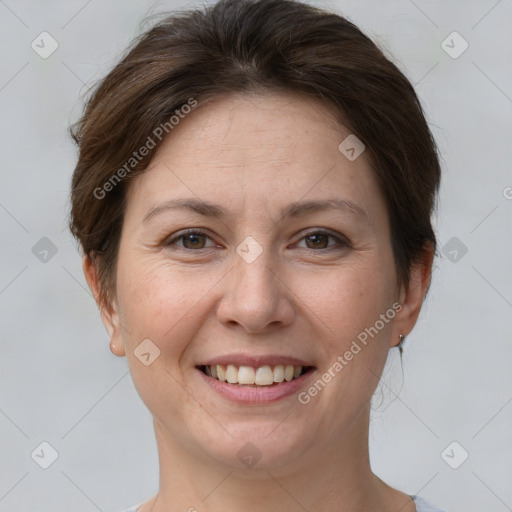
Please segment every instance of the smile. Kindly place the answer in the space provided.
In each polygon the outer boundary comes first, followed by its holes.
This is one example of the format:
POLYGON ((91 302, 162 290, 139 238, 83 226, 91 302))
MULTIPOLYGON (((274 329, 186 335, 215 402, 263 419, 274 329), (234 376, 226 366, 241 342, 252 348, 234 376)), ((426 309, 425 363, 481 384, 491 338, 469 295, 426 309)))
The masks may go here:
POLYGON ((208 376, 219 381, 235 385, 252 386, 273 386, 285 382, 289 382, 295 380, 308 371, 312 367, 308 367, 289 365, 283 365, 279 364, 274 366, 266 365, 257 367, 231 364, 218 364, 214 365, 203 365, 198 368, 208 376))
POLYGON ((301 389, 305 388, 316 372, 316 366, 312 366, 308 361, 286 356, 271 355, 261 356, 250 356, 243 354, 226 354, 204 362, 195 367, 196 374, 207 387, 217 395, 230 402, 245 406, 257 406, 276 402, 299 393, 301 389))

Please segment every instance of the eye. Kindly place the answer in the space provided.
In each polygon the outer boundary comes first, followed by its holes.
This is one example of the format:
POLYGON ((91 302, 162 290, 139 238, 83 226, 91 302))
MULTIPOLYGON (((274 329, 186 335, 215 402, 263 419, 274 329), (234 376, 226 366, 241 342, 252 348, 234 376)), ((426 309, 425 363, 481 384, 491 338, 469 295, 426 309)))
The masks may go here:
POLYGON ((304 236, 301 240, 306 240, 306 248, 311 249, 327 249, 331 248, 337 244, 328 245, 328 239, 332 239, 336 241, 340 247, 344 247, 349 245, 347 241, 340 237, 334 235, 328 232, 322 231, 311 231, 304 236))
MULTIPOLYGON (((205 245, 207 239, 211 239, 205 232, 195 229, 188 229, 177 234, 168 239, 164 243, 165 247, 177 246, 178 249, 193 250, 199 250, 206 249, 217 246, 214 243, 209 246, 205 245)), ((337 245, 341 248, 349 246, 349 244, 344 238, 325 231, 318 230, 309 232, 300 239, 306 241, 306 249, 331 249, 337 245), (338 243, 332 244, 328 243, 329 238, 338 243)))
POLYGON ((183 241, 183 245, 178 247, 183 249, 198 250, 204 249, 215 246, 215 244, 209 246, 205 246, 205 240, 210 238, 207 234, 201 231, 195 230, 189 229, 191 230, 186 230, 171 238, 166 240, 163 244, 167 247, 175 245, 177 241, 183 241))

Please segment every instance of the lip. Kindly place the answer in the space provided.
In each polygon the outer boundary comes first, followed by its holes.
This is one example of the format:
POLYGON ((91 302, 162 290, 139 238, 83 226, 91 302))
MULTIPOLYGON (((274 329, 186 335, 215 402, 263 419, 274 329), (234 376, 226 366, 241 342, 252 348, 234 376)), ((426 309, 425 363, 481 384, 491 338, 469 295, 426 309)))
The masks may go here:
MULTIPOLYGON (((211 389, 219 395, 224 398, 241 405, 258 405, 270 403, 283 399, 298 392, 301 388, 305 387, 310 379, 316 371, 315 367, 310 366, 309 370, 294 380, 283 382, 273 386, 247 386, 227 383, 211 377, 207 375, 197 367, 195 369, 204 383, 211 389)), ((213 364, 222 364, 220 363, 210 363, 213 364)), ((289 357, 286 361, 290 361, 289 357)), ((297 366, 302 366, 298 363, 297 366)), ((246 364, 250 366, 253 364, 246 364)))
POLYGON ((232 364, 236 366, 250 366, 256 368, 263 366, 289 365, 307 367, 315 365, 312 363, 292 357, 281 355, 272 355, 250 356, 246 354, 234 353, 216 357, 200 363, 196 366, 207 366, 232 364))

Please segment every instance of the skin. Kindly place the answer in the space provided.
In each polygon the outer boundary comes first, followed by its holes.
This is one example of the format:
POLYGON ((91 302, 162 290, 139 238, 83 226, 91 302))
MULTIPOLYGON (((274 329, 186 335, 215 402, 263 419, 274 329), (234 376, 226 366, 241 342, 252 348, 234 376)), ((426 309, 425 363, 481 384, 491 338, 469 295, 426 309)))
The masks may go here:
MULTIPOLYGON (((415 512, 415 505, 407 495, 388 486, 372 473, 368 453, 369 405, 391 348, 415 326, 430 277, 433 253, 426 250, 424 262, 412 268, 409 288, 398 286, 391 245, 388 212, 365 152, 351 162, 337 149, 340 142, 352 132, 332 118, 332 110, 316 100, 289 92, 225 96, 198 107, 177 125, 157 151, 148 170, 134 179, 129 189, 118 258, 114 297, 110 305, 101 305, 102 319, 109 333, 112 353, 127 359, 136 389, 152 414, 159 452, 160 486, 158 494, 143 504, 141 512, 246 510, 251 511, 415 512), (398 300, 403 307, 309 404, 301 405, 295 395, 266 405, 238 405, 216 394, 199 377, 195 366, 216 355, 229 353, 290 355, 309 361, 316 367, 315 381, 347 350, 358 334, 373 324, 398 300), (210 201, 230 210, 225 219, 209 218, 187 210, 161 211, 144 224, 143 217, 155 205, 172 199, 192 197, 210 201), (282 219, 279 212, 292 202, 328 198, 351 200, 363 210, 364 216, 338 210, 309 213, 299 218, 282 219), (160 350, 159 357, 147 367, 134 354, 134 349, 148 337, 160 350), (263 248, 259 257, 250 264, 237 254, 236 247, 249 235, 263 248), (252 468, 243 467, 236 454, 249 441, 261 452, 261 460, 252 468), (170 246, 164 243, 186 228, 202 228, 206 236, 178 238, 170 246), (335 237, 313 237, 311 233, 327 230, 335 237)), ((84 257, 84 271, 91 290, 98 297, 99 285, 94 265, 84 257)))

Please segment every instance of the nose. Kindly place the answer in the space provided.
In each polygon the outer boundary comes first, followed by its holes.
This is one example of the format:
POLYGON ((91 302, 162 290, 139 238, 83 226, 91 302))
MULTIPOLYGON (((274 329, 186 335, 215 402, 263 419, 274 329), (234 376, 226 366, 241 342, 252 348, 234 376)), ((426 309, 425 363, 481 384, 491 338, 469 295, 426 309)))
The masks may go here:
POLYGON ((267 333, 290 324, 294 319, 293 293, 286 284, 282 269, 272 256, 270 249, 263 249, 262 253, 253 261, 247 260, 235 253, 233 268, 226 276, 224 294, 217 309, 217 316, 220 322, 226 325, 237 325, 243 327, 248 333, 267 333))

